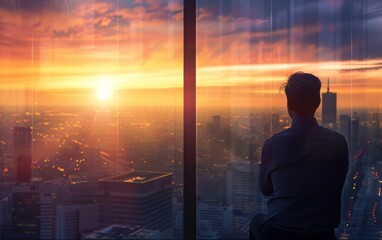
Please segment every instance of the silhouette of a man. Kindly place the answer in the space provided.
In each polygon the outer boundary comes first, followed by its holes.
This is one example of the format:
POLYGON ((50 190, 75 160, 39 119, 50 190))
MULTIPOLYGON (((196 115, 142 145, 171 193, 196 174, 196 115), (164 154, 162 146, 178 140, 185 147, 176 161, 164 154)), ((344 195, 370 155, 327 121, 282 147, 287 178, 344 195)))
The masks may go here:
POLYGON ((262 152, 260 170, 260 180, 261 190, 264 195, 269 197, 267 203, 267 214, 258 214, 253 217, 250 228, 250 239, 291 239, 295 240, 302 239, 336 239, 334 229, 339 225, 341 208, 341 194, 348 168, 348 150, 346 140, 341 134, 319 126, 314 116, 316 110, 321 103, 320 94, 321 82, 317 77, 308 73, 298 72, 291 75, 282 87, 286 92, 288 113, 292 119, 292 127, 274 135, 269 139, 265 141, 262 152))

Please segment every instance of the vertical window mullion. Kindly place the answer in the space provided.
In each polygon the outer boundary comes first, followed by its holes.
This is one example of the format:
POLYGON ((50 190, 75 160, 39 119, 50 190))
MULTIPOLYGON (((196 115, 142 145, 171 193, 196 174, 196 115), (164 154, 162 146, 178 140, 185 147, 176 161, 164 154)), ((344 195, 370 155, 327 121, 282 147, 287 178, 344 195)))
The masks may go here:
POLYGON ((184 0, 184 28, 183 32, 184 62, 184 87, 183 85, 184 97, 183 107, 184 115, 184 167, 184 213, 183 217, 184 221, 184 239, 196 239, 196 0, 184 0))

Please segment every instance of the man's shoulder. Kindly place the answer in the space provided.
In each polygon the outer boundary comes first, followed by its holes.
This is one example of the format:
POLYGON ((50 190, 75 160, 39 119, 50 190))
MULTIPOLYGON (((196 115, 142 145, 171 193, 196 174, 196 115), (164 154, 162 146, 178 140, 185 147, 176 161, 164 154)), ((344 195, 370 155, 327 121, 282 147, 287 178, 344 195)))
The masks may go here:
MULTIPOLYGON (((292 128, 287 129, 275 134, 271 137, 265 141, 264 146, 271 146, 275 144, 286 143, 290 141, 292 141, 297 138, 296 137, 301 135, 301 132, 296 130, 292 128)), ((311 133, 310 136, 315 137, 323 138, 327 140, 328 140, 329 143, 331 140, 336 141, 346 141, 345 137, 341 134, 335 131, 321 126, 316 126, 318 127, 313 128, 311 133)))
POLYGON ((324 137, 338 140, 342 140, 346 141, 345 137, 340 133, 330 129, 320 126, 319 129, 320 134, 324 137))
POLYGON ((280 143, 286 141, 287 141, 295 136, 296 133, 291 129, 293 128, 290 128, 286 129, 273 135, 265 141, 264 146, 270 146, 276 143, 280 143))

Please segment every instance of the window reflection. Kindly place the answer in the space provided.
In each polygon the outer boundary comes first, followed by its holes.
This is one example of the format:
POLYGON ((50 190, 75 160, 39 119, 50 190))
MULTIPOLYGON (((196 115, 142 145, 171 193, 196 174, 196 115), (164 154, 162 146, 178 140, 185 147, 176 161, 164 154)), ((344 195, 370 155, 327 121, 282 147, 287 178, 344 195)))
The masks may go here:
POLYGON ((0 1, 0 49, 2 56, 0 63, 1 84, 0 89, 0 239, 39 239, 118 238, 122 235, 134 238, 143 237, 155 239, 182 238, 183 183, 182 108, 183 27, 183 2, 179 0, 159 1, 121 1, 117 0, 53 1, 38 0, 34 1, 0 1))
POLYGON ((319 123, 343 134, 348 140, 351 165, 343 193, 341 223, 336 232, 338 238, 345 239, 365 237, 379 238, 380 190, 379 173, 380 149, 380 69, 381 51, 377 44, 381 30, 377 26, 382 20, 382 5, 377 1, 266 1, 258 0, 253 1, 198 1, 197 40, 198 45, 197 56, 198 61, 197 78, 198 124, 197 176, 198 182, 198 238, 208 236, 227 239, 248 237, 248 223, 254 214, 266 211, 266 200, 259 191, 258 172, 261 149, 265 139, 290 126, 291 121, 286 111, 285 98, 278 88, 292 72, 299 71, 311 72, 319 76, 322 82, 322 103, 316 115, 319 123))

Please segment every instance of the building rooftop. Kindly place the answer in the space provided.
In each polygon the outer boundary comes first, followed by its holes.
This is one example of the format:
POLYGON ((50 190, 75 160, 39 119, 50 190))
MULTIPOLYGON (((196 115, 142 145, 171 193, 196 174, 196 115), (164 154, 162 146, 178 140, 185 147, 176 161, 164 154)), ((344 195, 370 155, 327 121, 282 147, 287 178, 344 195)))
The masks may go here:
POLYGON ((145 183, 165 177, 172 175, 172 173, 158 172, 157 172, 136 171, 132 172, 116 176, 109 177, 102 179, 98 181, 109 182, 132 183, 145 183))
POLYGON ((158 239, 159 235, 159 231, 155 230, 148 230, 143 228, 139 226, 127 225, 114 224, 112 225, 107 227, 100 230, 94 232, 84 237, 84 239, 158 239))
POLYGON ((70 184, 73 185, 85 183, 88 183, 88 180, 86 176, 82 176, 70 175, 68 178, 70 184))

